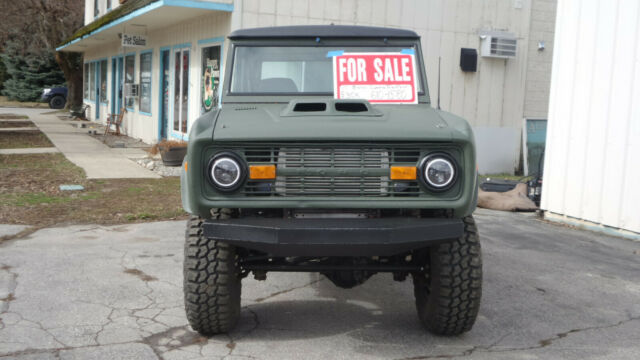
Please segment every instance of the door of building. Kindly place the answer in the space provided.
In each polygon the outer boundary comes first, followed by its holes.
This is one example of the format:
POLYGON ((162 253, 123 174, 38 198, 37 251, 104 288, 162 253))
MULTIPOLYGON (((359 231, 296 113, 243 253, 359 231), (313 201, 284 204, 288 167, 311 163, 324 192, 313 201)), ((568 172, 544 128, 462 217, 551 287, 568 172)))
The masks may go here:
POLYGON ((123 57, 112 58, 112 73, 111 112, 113 114, 119 114, 121 108, 123 103, 122 95, 123 63, 123 57))
POLYGON ((170 81, 171 77, 170 70, 170 49, 161 50, 160 57, 160 83, 161 86, 160 91, 160 96, 159 133, 159 141, 163 140, 167 138, 170 97, 169 93, 170 91, 170 81))
POLYGON ((190 49, 186 48, 181 49, 176 49, 174 53, 173 95, 173 105, 172 137, 185 139, 187 134, 188 128, 189 82, 190 49))

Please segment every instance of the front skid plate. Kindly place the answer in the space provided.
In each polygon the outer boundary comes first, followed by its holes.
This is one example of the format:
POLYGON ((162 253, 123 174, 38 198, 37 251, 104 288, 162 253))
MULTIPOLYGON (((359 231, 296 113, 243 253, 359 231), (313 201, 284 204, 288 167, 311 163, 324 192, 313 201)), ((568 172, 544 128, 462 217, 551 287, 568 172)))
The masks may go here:
POLYGON ((204 235, 209 238, 215 238, 235 246, 260 251, 276 256, 389 256, 403 253, 415 249, 422 248, 462 236, 464 229, 462 219, 432 218, 394 218, 372 219, 287 219, 242 218, 222 220, 207 220, 204 225, 204 235))

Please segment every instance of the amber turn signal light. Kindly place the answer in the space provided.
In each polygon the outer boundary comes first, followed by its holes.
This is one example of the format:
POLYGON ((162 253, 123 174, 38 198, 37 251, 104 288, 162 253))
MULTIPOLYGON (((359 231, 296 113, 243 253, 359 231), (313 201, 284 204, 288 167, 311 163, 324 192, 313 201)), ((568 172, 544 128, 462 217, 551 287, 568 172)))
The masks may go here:
POLYGON ((276 179, 276 165, 250 165, 250 173, 249 175, 250 179, 276 179))
POLYGON ((417 179, 417 167, 401 166, 392 166, 390 170, 390 176, 391 180, 413 180, 417 179))

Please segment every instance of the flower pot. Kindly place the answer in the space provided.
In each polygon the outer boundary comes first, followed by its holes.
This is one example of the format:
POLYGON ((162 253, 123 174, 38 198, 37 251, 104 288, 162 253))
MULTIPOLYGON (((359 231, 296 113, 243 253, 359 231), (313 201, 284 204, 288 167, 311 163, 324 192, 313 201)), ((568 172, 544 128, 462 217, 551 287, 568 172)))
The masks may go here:
POLYGON ((181 166, 183 160, 187 152, 187 146, 176 146, 168 148, 160 148, 160 152, 163 163, 166 166, 181 166))

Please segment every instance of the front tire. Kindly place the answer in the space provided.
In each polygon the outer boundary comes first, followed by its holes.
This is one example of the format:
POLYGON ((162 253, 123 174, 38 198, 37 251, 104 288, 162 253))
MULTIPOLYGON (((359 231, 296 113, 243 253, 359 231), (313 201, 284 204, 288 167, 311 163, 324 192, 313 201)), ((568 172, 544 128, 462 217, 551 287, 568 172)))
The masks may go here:
POLYGON ((429 270, 427 274, 413 274, 415 300, 419 318, 425 327, 434 334, 448 336, 461 334, 470 330, 473 326, 477 317, 479 309, 482 289, 482 266, 481 249, 475 221, 472 216, 464 217, 464 232, 463 236, 453 241, 441 244, 429 249, 428 254, 423 260, 428 263, 429 270))
POLYGON ((49 101, 49 107, 52 109, 63 109, 66 103, 66 101, 64 97, 60 95, 57 95, 52 97, 49 101))
MULTIPOLYGON (((235 248, 217 239, 211 239, 203 237, 203 219, 196 217, 191 217, 188 222, 186 234, 184 268, 184 289, 185 307, 188 320, 193 329, 205 336, 228 332, 234 328, 240 316, 241 300, 241 280, 235 248)), ((222 219, 231 217, 233 213, 230 209, 220 209, 214 213, 214 219, 222 219)))

